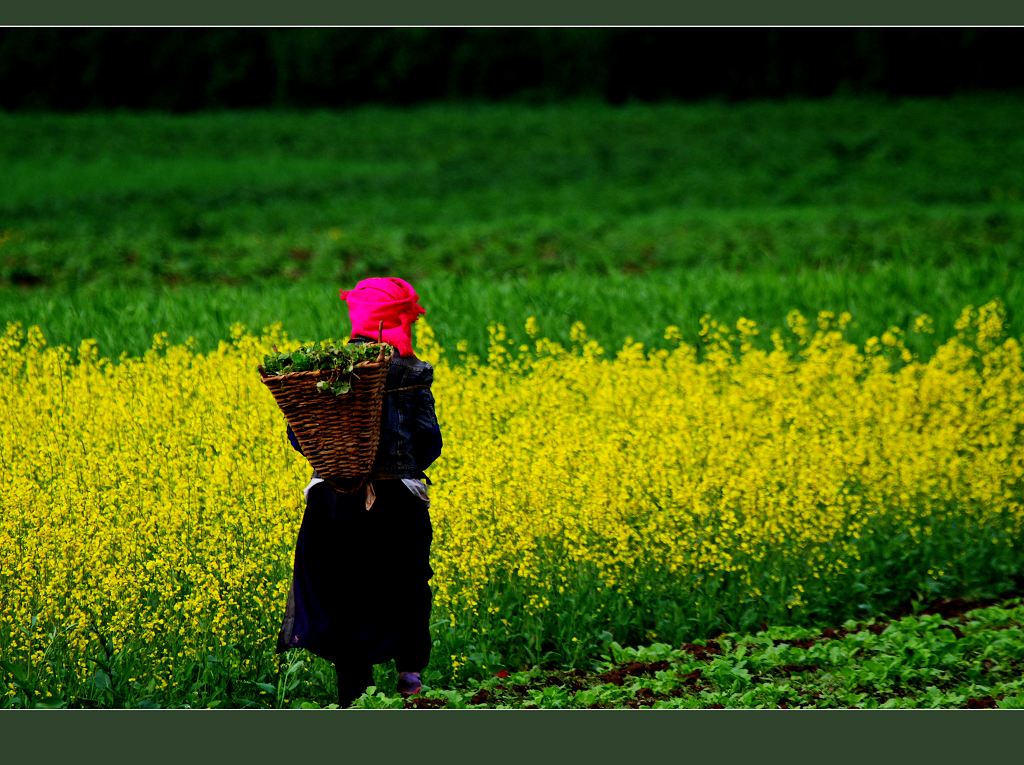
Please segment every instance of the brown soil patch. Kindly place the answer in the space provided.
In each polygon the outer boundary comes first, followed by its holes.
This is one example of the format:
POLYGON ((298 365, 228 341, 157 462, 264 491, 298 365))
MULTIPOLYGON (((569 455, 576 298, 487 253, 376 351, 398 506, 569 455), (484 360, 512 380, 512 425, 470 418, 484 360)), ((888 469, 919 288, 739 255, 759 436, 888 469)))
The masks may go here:
POLYGON ((587 673, 581 669, 577 668, 566 672, 557 672, 548 675, 545 684, 549 686, 563 686, 575 691, 581 690, 589 686, 585 680, 587 677, 587 673))
POLYGON ((700 669, 695 669, 687 674, 678 673, 677 676, 683 685, 689 685, 698 686, 703 678, 703 675, 700 669))
POLYGON ((817 638, 796 638, 792 639, 777 639, 773 641, 774 645, 788 645, 799 648, 806 649, 811 647, 817 642, 817 638))
POLYGON ((633 662, 613 669, 596 676, 603 682, 620 686, 624 684, 626 678, 632 676, 638 676, 653 675, 655 672, 668 669, 670 666, 669 661, 661 661, 648 663, 638 662, 633 662))
POLYGON ((628 699, 624 702, 627 707, 636 709, 639 708, 647 708, 651 707, 658 701, 671 698, 671 696, 664 694, 655 692, 648 688, 639 688, 633 698, 628 699))
POLYGON ((690 653, 699 661, 711 661, 714 656, 723 654, 717 640, 712 639, 707 641, 705 645, 690 643, 684 643, 680 646, 680 650, 690 653))
POLYGON ((839 639, 851 633, 853 631, 841 626, 837 628, 831 627, 825 627, 821 633, 821 639, 839 639))
POLYGON ((965 704, 965 708, 970 709, 992 709, 997 708, 997 701, 994 697, 990 696, 977 697, 968 699, 965 704))
POLYGON ((441 698, 435 698, 416 696, 405 699, 404 707, 416 709, 437 709, 446 707, 448 703, 447 699, 441 698))

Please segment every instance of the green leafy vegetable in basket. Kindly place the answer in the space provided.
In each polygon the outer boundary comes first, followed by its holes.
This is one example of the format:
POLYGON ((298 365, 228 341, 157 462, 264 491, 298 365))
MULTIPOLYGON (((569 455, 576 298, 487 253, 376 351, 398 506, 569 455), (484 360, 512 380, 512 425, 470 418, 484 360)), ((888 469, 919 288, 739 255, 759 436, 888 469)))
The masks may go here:
MULTIPOLYGON (((271 375, 278 375, 299 372, 338 370, 342 373, 334 380, 323 380, 317 383, 317 390, 341 395, 350 392, 352 375, 358 363, 376 360, 380 356, 381 345, 376 343, 350 343, 335 345, 329 341, 323 342, 318 341, 310 345, 304 345, 289 353, 280 353, 274 347, 274 352, 265 356, 262 367, 265 373, 271 375)), ((389 346, 385 351, 385 355, 393 353, 389 346)))

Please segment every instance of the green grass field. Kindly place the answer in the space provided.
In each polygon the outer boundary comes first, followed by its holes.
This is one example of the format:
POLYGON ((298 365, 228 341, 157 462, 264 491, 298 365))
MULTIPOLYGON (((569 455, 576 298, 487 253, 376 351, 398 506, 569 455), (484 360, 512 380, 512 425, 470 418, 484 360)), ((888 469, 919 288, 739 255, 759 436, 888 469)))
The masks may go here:
MULTIPOLYGON (((256 329, 279 320, 291 334, 306 339, 335 334, 344 321, 336 290, 368 275, 397 274, 416 284, 443 345, 463 338, 482 351, 488 322, 505 321, 515 333, 532 313, 552 337, 565 338, 572 321, 583 320, 597 340, 615 348, 626 334, 656 345, 666 324, 678 324, 692 342, 703 312, 727 321, 745 315, 764 325, 781 325, 788 310, 851 310, 857 323, 850 335, 860 340, 926 311, 935 317, 936 337, 946 337, 961 306, 1000 296, 1009 308, 1011 330, 1018 335, 1022 288, 1017 275, 1024 243, 1023 102, 998 95, 938 101, 845 100, 802 102, 607 107, 602 105, 425 107, 409 110, 362 109, 341 113, 154 115, 0 115, 0 320, 41 324, 51 342, 72 343, 94 336, 105 354, 141 353, 157 330, 211 348, 236 320, 256 329)), ((931 343, 918 339, 916 350, 927 355, 931 343)))

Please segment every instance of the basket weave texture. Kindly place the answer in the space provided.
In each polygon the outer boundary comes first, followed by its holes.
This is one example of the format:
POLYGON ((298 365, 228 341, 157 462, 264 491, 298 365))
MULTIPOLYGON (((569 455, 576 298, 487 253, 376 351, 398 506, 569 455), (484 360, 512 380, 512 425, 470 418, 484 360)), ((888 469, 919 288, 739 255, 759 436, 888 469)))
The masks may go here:
POLYGON ((391 346, 383 345, 377 359, 356 364, 351 379, 351 390, 341 395, 319 391, 316 386, 321 381, 333 382, 345 374, 343 370, 322 370, 269 375, 263 367, 259 367, 262 381, 271 392, 295 435, 305 457, 320 476, 341 492, 354 492, 362 488, 370 476, 379 446, 383 395, 393 352, 391 346))

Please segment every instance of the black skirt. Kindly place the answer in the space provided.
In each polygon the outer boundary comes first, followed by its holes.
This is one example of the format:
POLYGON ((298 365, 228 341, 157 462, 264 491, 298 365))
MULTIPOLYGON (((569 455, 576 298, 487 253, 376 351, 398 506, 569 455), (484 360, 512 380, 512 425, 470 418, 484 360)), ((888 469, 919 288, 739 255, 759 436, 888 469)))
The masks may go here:
POLYGON ((370 510, 366 510, 364 493, 342 494, 323 481, 308 490, 306 507, 296 543, 292 583, 276 652, 302 647, 334 663, 381 663, 395 658, 399 671, 421 671, 428 663, 431 644, 429 625, 432 596, 428 581, 434 575, 429 560, 432 531, 428 505, 399 480, 373 481, 376 498, 370 510))

